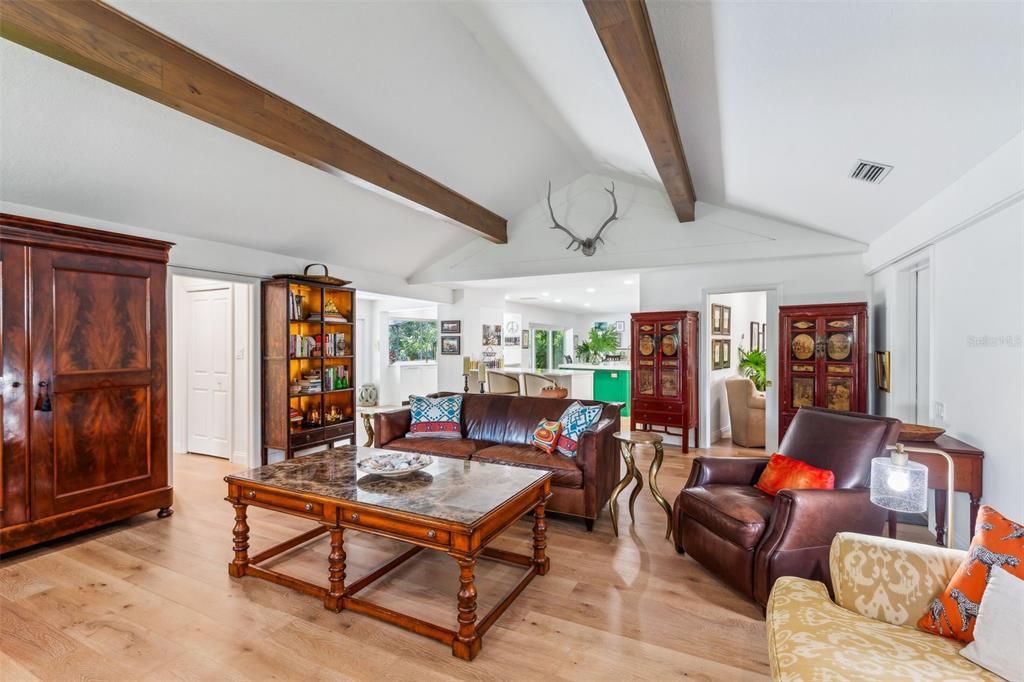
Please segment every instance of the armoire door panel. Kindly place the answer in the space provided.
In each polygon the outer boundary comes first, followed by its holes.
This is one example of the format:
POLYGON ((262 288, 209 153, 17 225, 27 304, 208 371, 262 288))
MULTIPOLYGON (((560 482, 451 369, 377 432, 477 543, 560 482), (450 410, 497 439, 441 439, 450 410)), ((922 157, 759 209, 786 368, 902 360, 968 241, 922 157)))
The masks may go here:
MULTIPOLYGON (((143 264, 134 264, 123 272, 87 271, 54 267, 52 285, 54 343, 54 368, 57 373, 100 371, 118 371, 149 368, 149 312, 150 304, 148 267, 143 264)), ((104 262, 109 270, 109 261, 104 262)))
POLYGON ((55 428, 54 443, 55 476, 54 495, 58 499, 72 495, 102 496, 104 488, 150 476, 152 467, 151 439, 149 429, 149 386, 102 388, 56 395, 53 402, 55 428))
POLYGON ((32 348, 34 383, 39 393, 48 392, 51 411, 41 410, 41 398, 37 396, 32 413, 32 516, 36 518, 71 511, 167 485, 166 418, 163 409, 152 409, 166 400, 164 332, 165 307, 162 265, 140 261, 120 260, 70 252, 32 248, 31 299, 53 303, 32 306, 32 348))

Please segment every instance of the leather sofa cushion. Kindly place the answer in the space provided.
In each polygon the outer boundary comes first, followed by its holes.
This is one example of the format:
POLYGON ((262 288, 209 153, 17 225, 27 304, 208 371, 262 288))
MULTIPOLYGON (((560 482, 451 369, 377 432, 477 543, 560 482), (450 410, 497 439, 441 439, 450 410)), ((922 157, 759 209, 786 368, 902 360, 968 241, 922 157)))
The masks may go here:
MULTIPOLYGON (((543 420, 558 420, 565 410, 575 400, 488 394, 469 394, 464 394, 462 415, 463 433, 467 438, 490 441, 496 443, 529 445, 538 423, 543 420)), ((604 405, 602 416, 609 416, 616 411, 612 406, 604 405)), ((586 405, 599 405, 594 401, 579 401, 586 405)))
POLYGON ((773 508, 773 498, 753 487, 740 485, 711 484, 704 487, 687 488, 682 491, 678 500, 682 513, 700 523, 715 534, 746 550, 752 550, 760 540, 765 530, 773 508))
POLYGON ((400 438, 389 442, 384 445, 384 449, 391 449, 466 459, 479 450, 486 448, 495 444, 491 442, 472 439, 457 439, 421 437, 419 438, 400 438))
POLYGON ((472 456, 473 461, 490 462, 544 469, 553 471, 552 486, 575 488, 581 488, 583 484, 583 473, 577 464, 575 459, 567 457, 557 453, 548 454, 531 445, 495 445, 481 450, 472 456))

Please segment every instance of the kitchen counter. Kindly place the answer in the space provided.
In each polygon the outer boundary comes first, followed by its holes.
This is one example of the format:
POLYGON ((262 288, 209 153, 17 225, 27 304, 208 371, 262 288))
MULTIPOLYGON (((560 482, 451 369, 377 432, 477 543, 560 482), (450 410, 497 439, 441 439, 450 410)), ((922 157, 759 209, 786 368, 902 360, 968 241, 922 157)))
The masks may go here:
POLYGON ((629 412, 631 385, 631 368, 628 362, 615 362, 597 365, 579 363, 565 364, 560 365, 561 369, 569 371, 586 371, 593 374, 593 395, 596 400, 607 402, 620 402, 626 404, 621 412, 622 416, 629 416, 629 412))
POLYGON ((497 371, 512 375, 517 375, 525 373, 533 373, 546 377, 558 386, 568 389, 570 398, 582 400, 594 400, 594 372, 574 369, 533 370, 516 367, 504 367, 497 371))

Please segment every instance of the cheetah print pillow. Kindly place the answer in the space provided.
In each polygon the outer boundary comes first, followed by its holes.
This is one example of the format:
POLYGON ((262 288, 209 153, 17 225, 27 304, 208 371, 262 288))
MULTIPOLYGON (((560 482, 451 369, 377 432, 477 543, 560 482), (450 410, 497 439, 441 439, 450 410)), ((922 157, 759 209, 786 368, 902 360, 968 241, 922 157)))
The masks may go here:
POLYGON ((932 600, 927 611, 916 624, 923 630, 964 642, 973 642, 973 631, 981 600, 993 572, 998 567, 1024 580, 1024 526, 1009 520, 988 506, 982 506, 978 515, 975 533, 967 557, 957 570, 944 592, 932 600))

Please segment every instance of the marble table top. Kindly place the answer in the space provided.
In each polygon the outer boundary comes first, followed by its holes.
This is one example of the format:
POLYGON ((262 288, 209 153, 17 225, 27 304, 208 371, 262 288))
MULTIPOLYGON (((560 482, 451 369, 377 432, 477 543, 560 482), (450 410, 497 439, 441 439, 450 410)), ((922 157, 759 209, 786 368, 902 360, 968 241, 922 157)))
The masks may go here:
POLYGON ((343 446, 228 475, 225 479, 230 482, 253 483, 292 492, 307 493, 343 501, 414 514, 447 522, 471 525, 491 511, 524 490, 533 486, 552 474, 545 470, 435 456, 429 466, 402 478, 388 478, 360 471, 356 465, 357 460, 387 451, 367 447, 343 446))

